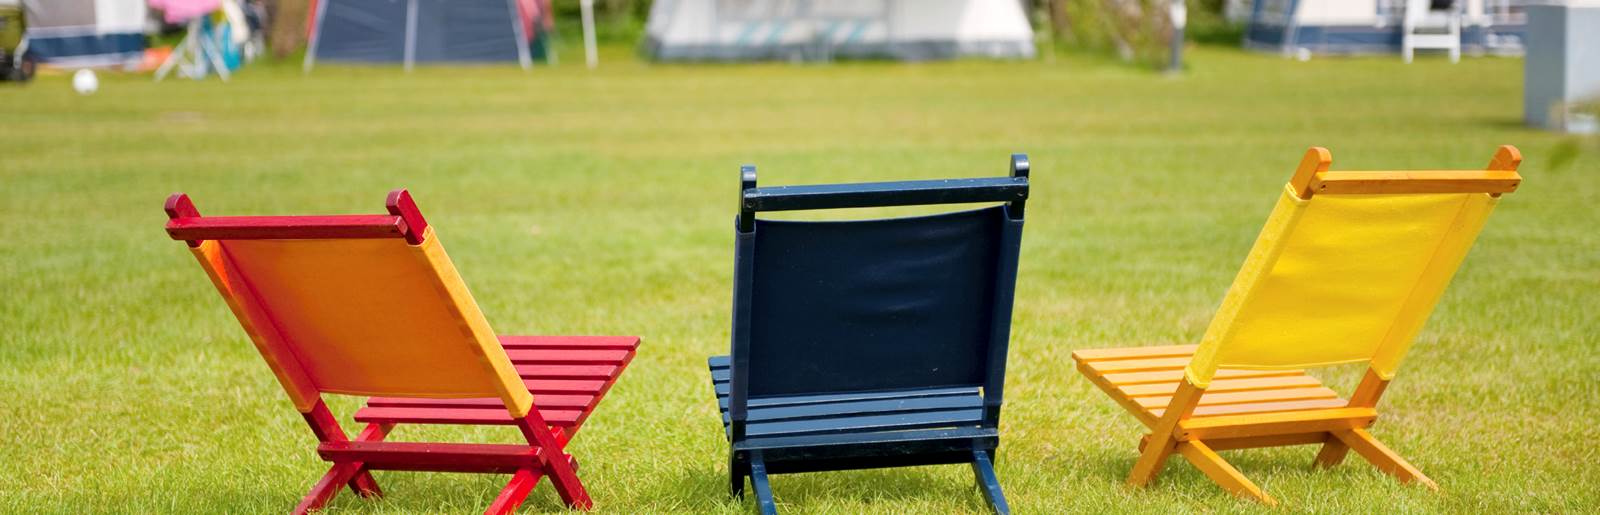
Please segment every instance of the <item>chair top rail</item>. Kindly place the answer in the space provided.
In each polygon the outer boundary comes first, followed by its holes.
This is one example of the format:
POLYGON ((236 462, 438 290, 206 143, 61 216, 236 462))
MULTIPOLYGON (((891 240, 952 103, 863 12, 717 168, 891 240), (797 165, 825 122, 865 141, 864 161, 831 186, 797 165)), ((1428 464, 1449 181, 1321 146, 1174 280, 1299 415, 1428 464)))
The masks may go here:
POLYGON ((202 217, 189 197, 178 192, 168 198, 164 209, 170 217, 165 229, 173 240, 186 240, 193 247, 203 240, 323 239, 388 238, 397 237, 406 239, 410 244, 420 244, 428 224, 405 188, 390 191, 386 200, 387 215, 251 216, 202 217))
POLYGON ((1351 171, 1328 171, 1332 160, 1330 151, 1321 147, 1311 147, 1305 154, 1290 182, 1295 193, 1302 199, 1308 199, 1317 194, 1419 194, 1442 193, 1485 193, 1495 196, 1516 191, 1522 179, 1517 170, 1522 160, 1521 152, 1511 144, 1499 147, 1484 170, 1351 171))
POLYGON ((832 184, 764 187, 745 190, 743 194, 743 207, 752 212, 939 204, 995 202, 1007 202, 1027 199, 1028 183, 1026 177, 998 177, 959 179, 904 181, 848 184, 832 184))
POLYGON ((186 240, 307 239, 355 238, 377 238, 400 237, 406 233, 407 225, 402 217, 387 215, 331 215, 327 216, 248 216, 188 217, 169 220, 165 229, 173 239, 186 240))
POLYGON ((1031 166, 1026 154, 1017 153, 1010 156, 1010 173, 1008 177, 999 177, 836 184, 757 187, 756 169, 752 164, 740 167, 740 214, 737 225, 740 232, 753 231, 756 212, 950 204, 1004 202, 1009 204, 1008 214, 1012 219, 1021 220, 1028 195, 1028 180, 1031 166))
POLYGON ((1342 171, 1317 173, 1311 180, 1309 188, 1317 194, 1409 194, 1432 193, 1484 193, 1497 194, 1514 192, 1520 184, 1521 176, 1515 171, 1489 170, 1474 171, 1450 170, 1432 171, 1342 171))

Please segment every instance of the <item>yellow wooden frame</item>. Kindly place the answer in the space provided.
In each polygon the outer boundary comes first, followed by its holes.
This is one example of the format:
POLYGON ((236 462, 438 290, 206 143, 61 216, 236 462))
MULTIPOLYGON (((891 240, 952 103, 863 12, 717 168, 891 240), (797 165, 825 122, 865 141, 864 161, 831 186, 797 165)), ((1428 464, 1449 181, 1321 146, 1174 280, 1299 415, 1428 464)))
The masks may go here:
POLYGON ((1488 193, 1492 195, 1514 192, 1522 181, 1517 169, 1522 159, 1520 152, 1512 145, 1502 145, 1485 170, 1372 171, 1330 171, 1331 153, 1323 147, 1313 147, 1307 151, 1291 180, 1295 192, 1302 199, 1309 199, 1316 194, 1393 194, 1416 193, 1488 193))

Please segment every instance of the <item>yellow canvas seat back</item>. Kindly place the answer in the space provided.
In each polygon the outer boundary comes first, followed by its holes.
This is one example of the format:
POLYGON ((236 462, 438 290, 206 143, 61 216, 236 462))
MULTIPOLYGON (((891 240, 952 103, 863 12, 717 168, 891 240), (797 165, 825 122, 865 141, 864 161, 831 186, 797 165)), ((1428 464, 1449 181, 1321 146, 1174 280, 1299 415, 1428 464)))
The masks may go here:
POLYGON ((1185 372, 1190 382, 1204 389, 1218 368, 1287 369, 1365 362, 1383 379, 1389 380, 1503 193, 1513 191, 1521 181, 1515 170, 1521 156, 1509 145, 1500 149, 1487 171, 1327 172, 1331 159, 1326 149, 1312 148, 1284 190, 1185 372))
POLYGON ((501 397, 514 417, 525 416, 533 400, 440 243, 403 189, 390 195, 388 215, 233 217, 200 217, 186 197, 169 200, 169 234, 186 241, 302 413, 318 403, 320 393, 429 398, 501 397))

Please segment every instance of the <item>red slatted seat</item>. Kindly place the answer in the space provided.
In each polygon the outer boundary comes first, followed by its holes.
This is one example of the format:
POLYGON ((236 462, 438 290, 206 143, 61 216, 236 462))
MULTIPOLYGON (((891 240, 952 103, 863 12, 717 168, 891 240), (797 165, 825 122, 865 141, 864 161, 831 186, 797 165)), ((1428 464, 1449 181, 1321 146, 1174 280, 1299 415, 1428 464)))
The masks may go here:
MULTIPOLYGON (((583 336, 501 336, 499 340, 525 384, 535 396, 535 405, 549 426, 565 428, 568 434, 574 433, 597 405, 635 355, 639 340, 635 337, 583 336)), ((509 416, 502 402, 498 398, 431 399, 374 397, 353 417, 360 422, 385 424, 400 423, 478 425, 512 425, 516 421, 509 416)))

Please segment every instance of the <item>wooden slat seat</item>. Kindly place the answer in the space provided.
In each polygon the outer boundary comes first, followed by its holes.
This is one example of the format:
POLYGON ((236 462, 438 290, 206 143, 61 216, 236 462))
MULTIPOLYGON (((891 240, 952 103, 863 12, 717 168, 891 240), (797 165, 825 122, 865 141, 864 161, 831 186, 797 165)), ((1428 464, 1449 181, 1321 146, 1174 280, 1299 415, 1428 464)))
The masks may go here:
MULTIPOLYGON (((570 435, 585 421, 634 356, 639 342, 636 337, 574 336, 502 336, 499 340, 525 384, 534 395, 535 405, 549 426, 565 428, 570 435)), ((516 423, 498 398, 438 399, 373 397, 354 417, 358 422, 481 425, 511 425, 516 423)))
MULTIPOLYGON (((887 432, 939 428, 978 427, 983 420, 982 397, 977 387, 958 387, 889 391, 751 398, 748 402, 746 435, 752 439, 808 435, 887 432)), ((715 356, 708 361, 725 431, 731 423, 728 407, 729 356, 715 356)))
MULTIPOLYGON (((1148 426, 1152 426, 1164 413, 1183 378, 1184 370, 1197 345, 1167 346, 1080 350, 1072 353, 1081 372, 1148 426)), ((1347 407, 1347 401, 1303 370, 1260 370, 1220 369, 1192 412, 1192 418, 1215 416, 1316 410, 1347 407)))

